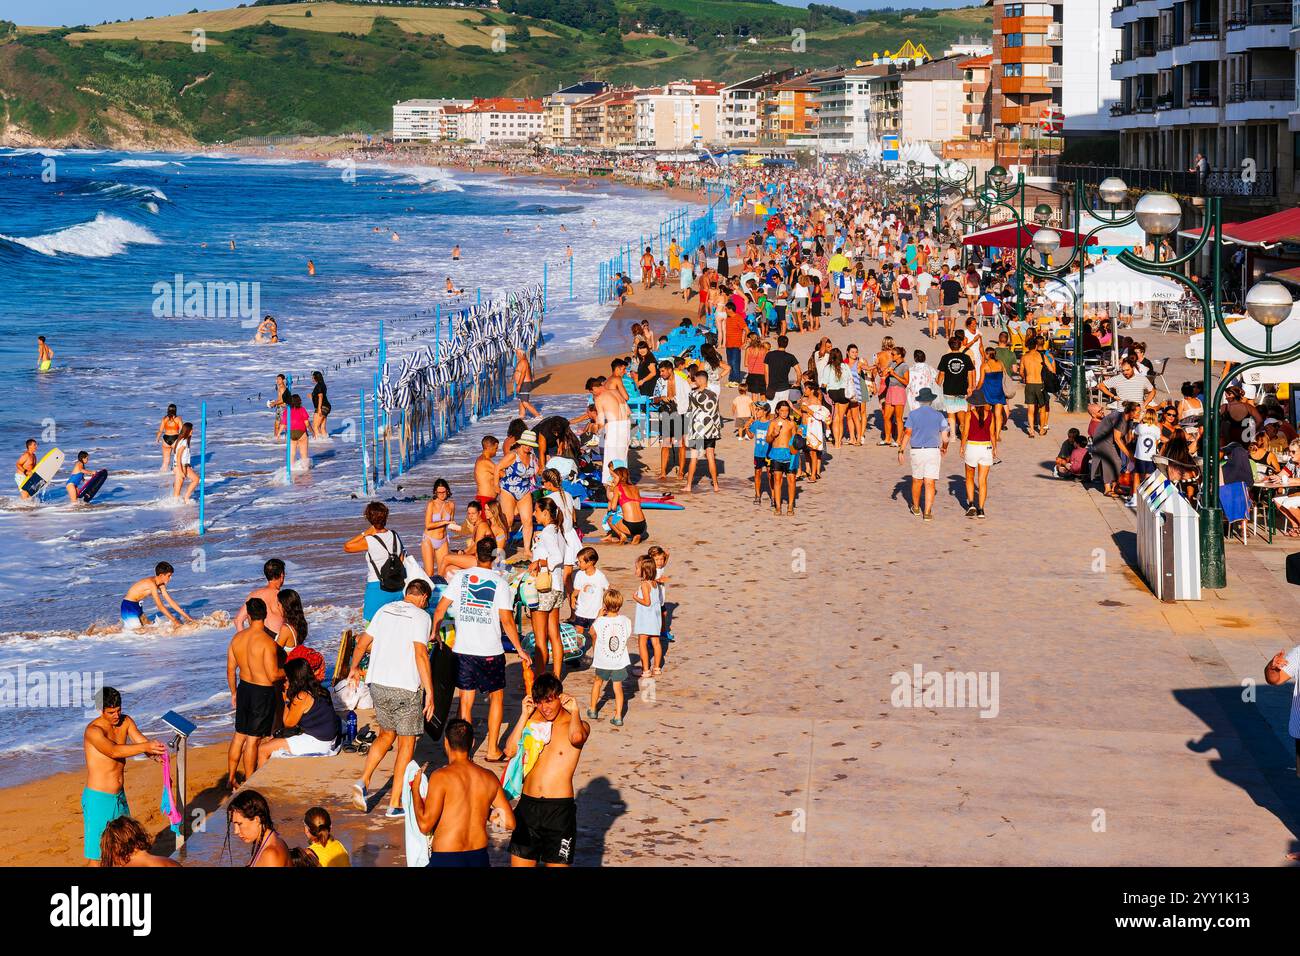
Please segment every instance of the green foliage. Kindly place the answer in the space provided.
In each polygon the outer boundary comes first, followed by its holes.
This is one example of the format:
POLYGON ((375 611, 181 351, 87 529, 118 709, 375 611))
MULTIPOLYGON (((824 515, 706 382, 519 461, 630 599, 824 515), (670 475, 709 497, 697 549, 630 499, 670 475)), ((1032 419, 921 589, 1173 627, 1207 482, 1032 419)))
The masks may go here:
POLYGON ((619 19, 613 0, 501 0, 500 7, 502 11, 539 19, 547 19, 583 30, 602 33, 617 27, 619 19))

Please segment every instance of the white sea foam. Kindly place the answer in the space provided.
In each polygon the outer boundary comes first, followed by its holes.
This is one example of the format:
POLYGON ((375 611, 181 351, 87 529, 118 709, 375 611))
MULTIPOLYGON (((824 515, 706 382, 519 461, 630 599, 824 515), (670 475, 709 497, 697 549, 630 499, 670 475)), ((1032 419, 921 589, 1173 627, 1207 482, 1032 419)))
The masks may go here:
POLYGON ((184 164, 177 161, 158 160, 146 159, 124 159, 113 163, 107 164, 109 166, 127 168, 154 168, 168 166, 184 167, 184 164))
POLYGON ((8 241, 47 256, 68 255, 90 258, 103 258, 122 254, 130 244, 157 245, 162 242, 146 228, 124 219, 100 211, 93 221, 79 224, 35 237, 17 237, 0 234, 0 240, 8 241))

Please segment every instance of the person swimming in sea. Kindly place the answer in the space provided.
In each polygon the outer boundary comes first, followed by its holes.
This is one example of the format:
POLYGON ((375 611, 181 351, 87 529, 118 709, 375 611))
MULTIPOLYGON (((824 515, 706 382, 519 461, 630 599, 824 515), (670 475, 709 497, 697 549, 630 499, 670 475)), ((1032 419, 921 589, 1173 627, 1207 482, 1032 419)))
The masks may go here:
POLYGON ((162 445, 162 463, 159 470, 164 472, 171 470, 173 449, 184 421, 179 417, 176 404, 169 404, 165 415, 160 424, 154 441, 162 445))
POLYGON ((461 251, 459 244, 458 243, 453 246, 451 257, 453 261, 459 261, 460 257, 461 251))
POLYGON ((19 488, 21 497, 27 499, 33 497, 22 488, 36 468, 38 444, 35 439, 28 439, 25 443, 25 451, 16 462, 15 481, 19 488))
POLYGON ((37 370, 41 372, 47 372, 51 370, 52 362, 54 355, 52 348, 48 345, 44 335, 38 335, 38 349, 37 370))
POLYGON ((455 287, 450 276, 446 276, 445 291, 449 294, 460 296, 464 294, 464 288, 459 288, 455 287))
POLYGON ((313 260, 309 259, 307 261, 308 276, 314 276, 316 273, 316 269, 313 260))
POLYGON ((269 344, 278 342, 278 328, 276 320, 268 313, 259 325, 254 340, 255 344, 269 344))

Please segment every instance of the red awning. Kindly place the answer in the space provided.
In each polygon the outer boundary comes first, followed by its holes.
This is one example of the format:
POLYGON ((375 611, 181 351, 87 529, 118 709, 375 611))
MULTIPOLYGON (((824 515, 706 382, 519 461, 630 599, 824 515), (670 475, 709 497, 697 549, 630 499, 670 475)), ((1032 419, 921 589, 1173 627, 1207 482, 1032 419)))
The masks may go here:
MULTIPOLYGON (((984 229, 970 234, 963 237, 963 244, 975 246, 1005 248, 1031 248, 1033 237, 1041 227, 1035 224, 1019 227, 1014 222, 984 229), (1019 242, 1016 238, 1019 231, 1019 242)), ((1074 240, 1073 232, 1068 230, 1057 230, 1061 240, 1060 247, 1072 247, 1074 240)))
MULTIPOLYGON (((1253 247, 1271 246, 1284 241, 1300 242, 1300 208, 1293 208, 1245 222, 1223 223, 1222 230, 1224 242, 1253 247)), ((1180 235, 1189 238, 1198 238, 1203 230, 1198 228, 1180 231, 1180 235)))

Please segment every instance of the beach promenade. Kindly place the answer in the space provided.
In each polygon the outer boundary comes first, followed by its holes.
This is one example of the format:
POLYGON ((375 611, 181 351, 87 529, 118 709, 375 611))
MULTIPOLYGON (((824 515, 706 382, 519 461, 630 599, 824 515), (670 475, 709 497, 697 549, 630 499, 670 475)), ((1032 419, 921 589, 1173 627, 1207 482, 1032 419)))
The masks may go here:
MULTIPOLYGON (((1260 678, 1269 656, 1295 643, 1295 599, 1280 578, 1281 551, 1229 546, 1229 587, 1196 603, 1162 605, 1134 573, 1134 513, 1077 485, 1053 479, 1046 468, 1072 420, 1056 409, 1049 438, 1031 440, 1013 425, 992 474, 987 521, 966 520, 959 505, 961 459, 955 446, 945 459, 934 522, 923 523, 906 510, 907 467, 870 432, 868 446, 832 452, 820 483, 801 486, 796 516, 779 518, 751 502, 751 448, 727 434, 719 445, 724 493, 697 492, 683 512, 651 512, 652 540, 669 548, 674 641, 662 677, 631 695, 625 728, 595 722, 578 771, 579 865, 745 864, 750 865, 916 864, 1270 865, 1299 845, 1300 796, 1286 724, 1290 687, 1267 687, 1260 678), (972 673, 997 694, 991 707, 896 706, 894 674, 912 675, 920 671, 972 673)), ((292 845, 305 807, 325 805, 358 864, 401 864, 401 823, 349 810, 345 795, 360 758, 331 760, 274 761, 254 777, 292 845)), ((611 584, 630 591, 635 548, 599 547, 611 584)), ((215 862, 226 825, 218 813, 191 845, 190 861, 215 862)), ((883 330, 824 328, 837 344, 875 348, 883 330)), ((907 349, 932 345, 909 322, 890 330, 907 349)), ((592 676, 582 671, 568 674, 565 688, 584 705, 592 676)), ((517 665, 512 665, 507 720, 519 711, 517 665)), ((817 337, 802 335, 791 350, 805 356, 817 337)), ((505 863, 505 835, 497 834, 493 862, 505 863)), ((650 469, 642 468, 642 491, 658 490, 650 469)))

